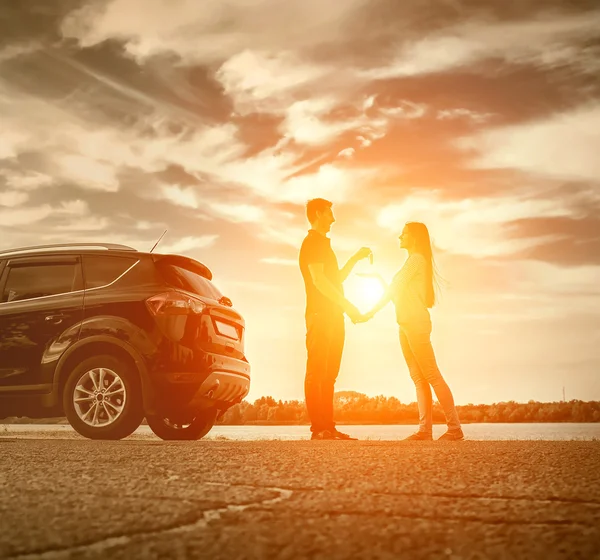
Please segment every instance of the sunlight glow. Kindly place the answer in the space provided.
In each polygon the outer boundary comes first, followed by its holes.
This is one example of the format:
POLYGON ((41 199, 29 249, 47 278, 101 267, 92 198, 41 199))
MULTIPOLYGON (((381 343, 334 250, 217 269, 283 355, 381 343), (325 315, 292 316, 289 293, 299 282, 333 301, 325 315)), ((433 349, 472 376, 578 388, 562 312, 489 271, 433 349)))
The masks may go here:
POLYGON ((367 312, 376 304, 384 293, 384 289, 380 282, 375 278, 359 277, 353 274, 345 284, 344 288, 346 296, 361 312, 367 312))

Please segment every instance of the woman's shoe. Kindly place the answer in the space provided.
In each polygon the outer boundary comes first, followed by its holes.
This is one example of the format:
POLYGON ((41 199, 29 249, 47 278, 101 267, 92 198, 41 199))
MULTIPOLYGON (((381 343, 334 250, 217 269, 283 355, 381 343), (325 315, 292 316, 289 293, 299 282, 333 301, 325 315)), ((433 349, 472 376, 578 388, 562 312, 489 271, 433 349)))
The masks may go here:
POLYGON ((404 441, 431 441, 433 440, 432 435, 431 433, 423 432, 419 431, 406 438, 404 438, 404 441))
POLYGON ((460 429, 449 430, 441 436, 439 437, 437 441, 460 441, 464 440, 464 435, 463 430, 459 428, 460 429))

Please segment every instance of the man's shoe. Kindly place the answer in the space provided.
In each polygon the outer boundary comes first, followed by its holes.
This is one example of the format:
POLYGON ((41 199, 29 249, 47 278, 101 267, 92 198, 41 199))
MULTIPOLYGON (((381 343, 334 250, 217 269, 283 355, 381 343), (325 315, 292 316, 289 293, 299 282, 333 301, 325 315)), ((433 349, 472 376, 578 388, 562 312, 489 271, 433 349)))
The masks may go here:
POLYGON ((327 430, 322 430, 318 432, 313 432, 311 436, 311 440, 333 440, 337 439, 336 437, 331 431, 327 430))
POLYGON ((404 439, 404 441, 432 441, 433 439, 432 434, 430 433, 418 431, 404 439))
POLYGON ((349 435, 339 431, 335 428, 332 432, 335 438, 335 439, 342 440, 358 440, 358 438, 353 437, 349 435))
POLYGON ((437 441, 460 441, 464 440, 464 435, 463 430, 459 428, 460 429, 449 430, 439 437, 437 441))

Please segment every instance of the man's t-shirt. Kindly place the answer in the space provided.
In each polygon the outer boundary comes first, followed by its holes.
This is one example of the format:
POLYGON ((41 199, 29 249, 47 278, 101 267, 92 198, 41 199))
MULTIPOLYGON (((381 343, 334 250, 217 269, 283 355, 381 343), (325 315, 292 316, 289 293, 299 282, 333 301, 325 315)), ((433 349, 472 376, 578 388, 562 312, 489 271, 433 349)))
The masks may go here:
POLYGON ((337 258, 331 247, 331 242, 329 238, 311 229, 302 244, 299 256, 300 269, 304 280, 306 292, 306 316, 315 313, 322 313, 343 314, 342 308, 317 289, 313 282, 309 268, 309 264, 320 263, 324 264, 324 274, 334 286, 343 294, 343 290, 337 258))

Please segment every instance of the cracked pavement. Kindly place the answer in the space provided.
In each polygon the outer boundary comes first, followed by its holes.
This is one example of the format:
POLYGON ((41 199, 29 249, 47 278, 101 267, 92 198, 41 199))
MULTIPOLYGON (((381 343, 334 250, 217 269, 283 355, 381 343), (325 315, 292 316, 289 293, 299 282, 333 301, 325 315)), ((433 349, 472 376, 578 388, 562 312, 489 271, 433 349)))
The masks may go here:
POLYGON ((136 436, 119 442, 96 442, 80 439, 38 439, 0 438, 0 558, 22 559, 247 558, 442 558, 447 559, 520 558, 600 558, 600 442, 469 441, 456 443, 361 441, 225 441, 165 442, 136 436))

